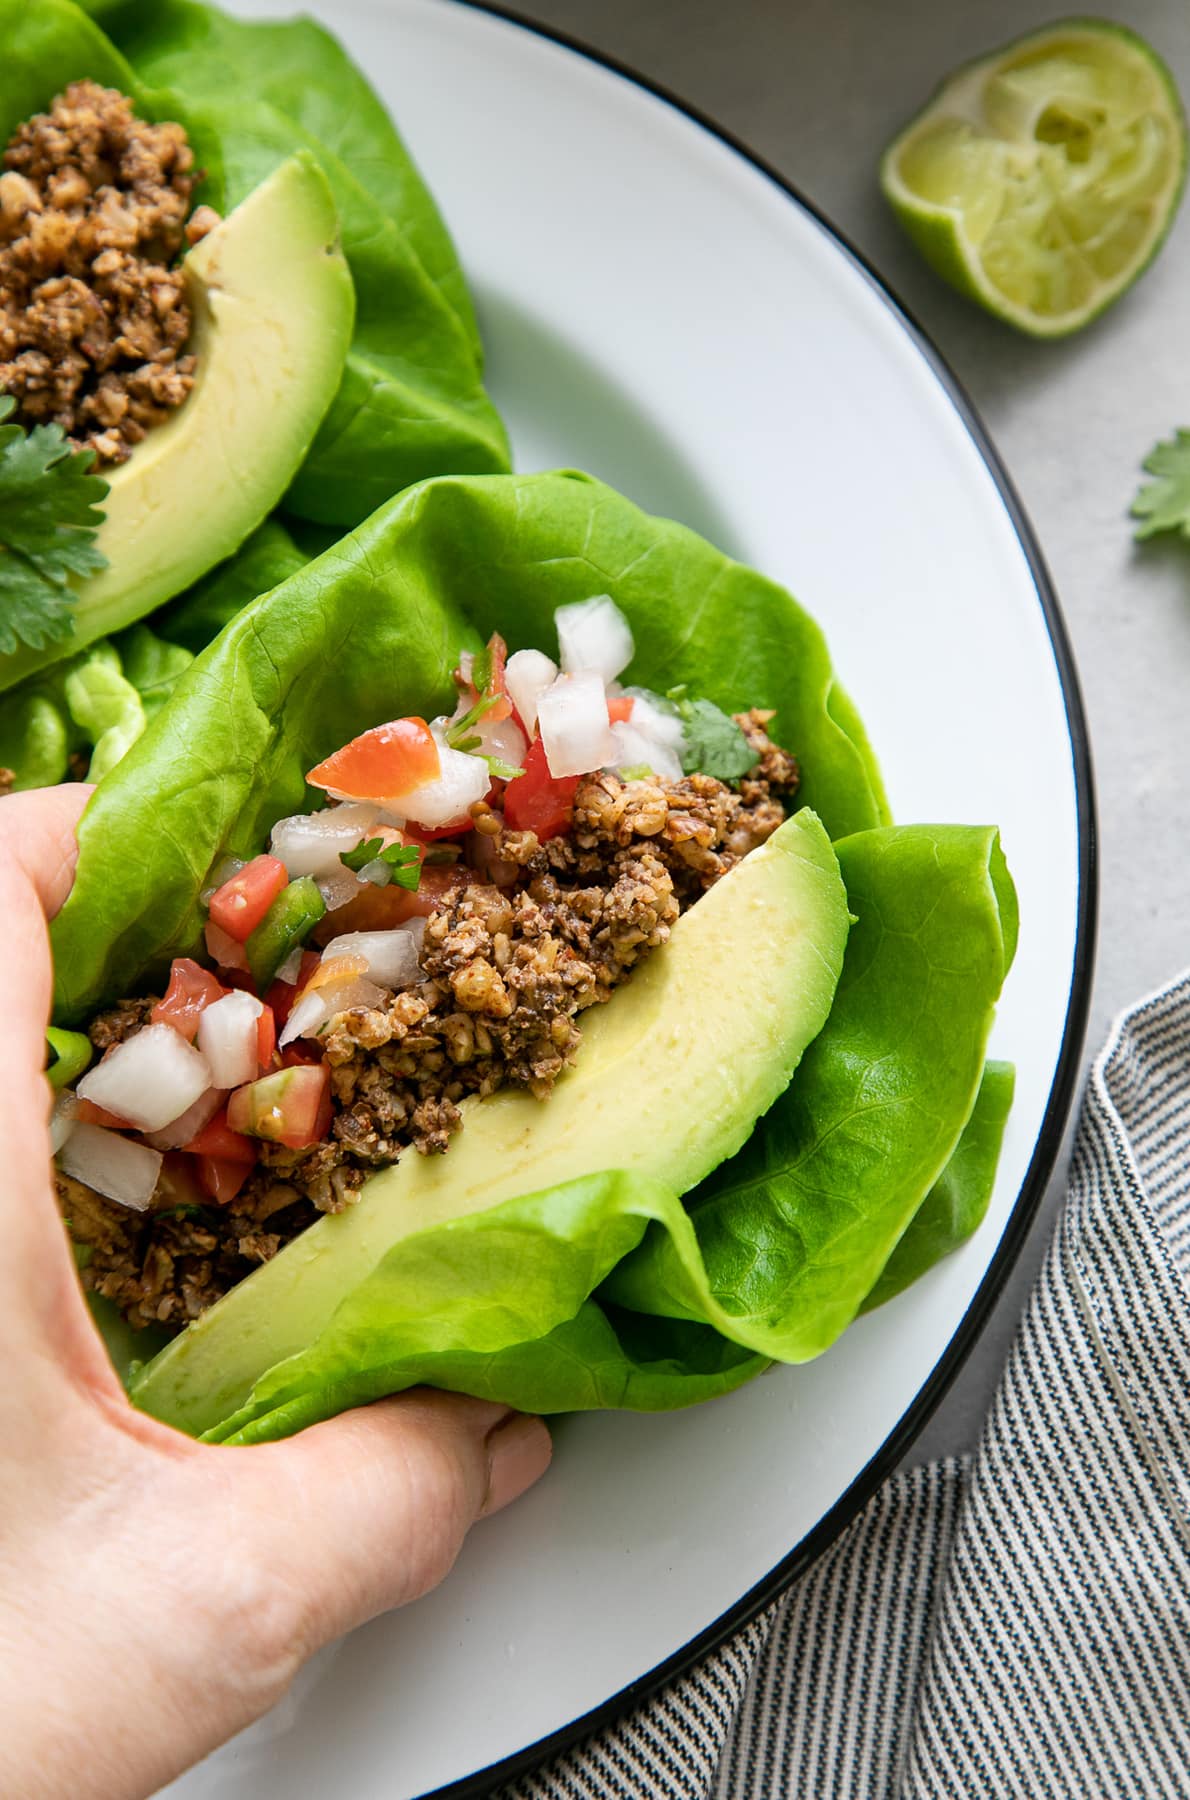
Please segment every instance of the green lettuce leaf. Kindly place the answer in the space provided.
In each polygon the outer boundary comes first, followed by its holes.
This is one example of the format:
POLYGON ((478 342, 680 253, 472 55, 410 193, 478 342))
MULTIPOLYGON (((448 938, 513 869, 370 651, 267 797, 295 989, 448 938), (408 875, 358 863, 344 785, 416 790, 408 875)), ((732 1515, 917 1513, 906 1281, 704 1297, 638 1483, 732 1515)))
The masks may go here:
POLYGON ((154 116, 180 116, 207 176, 200 198, 228 211, 296 148, 313 152, 331 184, 356 291, 356 328, 339 392, 289 493, 287 506, 316 520, 347 526, 357 523, 401 488, 435 473, 496 471, 508 468, 507 436, 483 388, 481 344, 466 283, 444 223, 412 159, 371 87, 331 34, 309 19, 247 22, 193 0, 139 0, 104 11, 104 24, 149 95, 154 116))
POLYGON ((164 638, 197 654, 247 605, 304 567, 310 558, 302 552, 280 519, 267 518, 234 554, 188 590, 152 616, 152 627, 164 638))
POLYGON ((971 1237, 984 1218, 991 1196, 1001 1145, 1014 1090, 1015 1071, 1010 1063, 987 1062, 975 1104, 954 1154, 906 1229, 861 1310, 871 1310, 895 1296, 971 1237))

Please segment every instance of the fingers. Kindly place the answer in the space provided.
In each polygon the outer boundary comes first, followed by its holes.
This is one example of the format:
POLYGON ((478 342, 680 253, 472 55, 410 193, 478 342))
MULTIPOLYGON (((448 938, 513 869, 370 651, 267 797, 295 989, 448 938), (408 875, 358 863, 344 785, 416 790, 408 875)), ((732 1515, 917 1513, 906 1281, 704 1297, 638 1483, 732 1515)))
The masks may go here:
MULTIPOLYGON (((264 1576, 296 1608, 300 1657, 381 1612, 414 1599, 438 1583, 450 1568, 473 1521, 510 1503, 543 1474, 551 1457, 551 1441, 544 1423, 495 1404, 427 1390, 416 1390, 313 1427, 282 1444, 214 1454, 240 1462, 235 1474, 237 1510, 246 1504, 264 1576)), ((290 1615, 279 1654, 293 1658, 294 1619, 290 1615)))
POLYGON ((31 882, 39 907, 46 917, 52 918, 64 903, 73 881, 77 853, 76 830, 82 812, 94 789, 90 784, 72 783, 58 787, 8 796, 0 808, 0 855, 6 863, 14 860, 31 882))
POLYGON ((5 1027, 0 1035, 0 1140, 4 1153, 4 1180, 0 1187, 0 1217, 7 1251, 0 1267, 0 1344, 24 1339, 31 1314, 35 1314, 63 1352, 77 1353, 90 1376, 97 1366, 90 1340, 93 1334, 77 1292, 77 1280, 50 1189, 47 1120, 50 1094, 42 1074, 46 1055, 44 1032, 50 1010, 51 974, 46 919, 61 907, 71 887, 77 850, 74 831, 91 789, 81 783, 0 799, 0 999, 5 1027))

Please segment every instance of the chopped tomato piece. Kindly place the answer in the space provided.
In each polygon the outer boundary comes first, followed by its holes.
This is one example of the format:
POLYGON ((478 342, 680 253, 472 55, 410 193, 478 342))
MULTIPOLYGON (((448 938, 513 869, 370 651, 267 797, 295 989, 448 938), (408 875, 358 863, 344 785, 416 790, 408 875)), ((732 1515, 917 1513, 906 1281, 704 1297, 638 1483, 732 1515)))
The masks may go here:
POLYGON ((282 1027, 286 1024, 297 994, 306 984, 317 967, 320 959, 316 952, 303 950, 301 954, 301 965, 297 983, 293 984, 279 980, 274 981, 264 997, 266 1005, 272 1010, 277 1024, 282 1027))
POLYGON ((403 795, 427 782, 439 779, 441 768, 438 746, 424 719, 410 716, 383 724, 359 736, 308 772, 306 782, 339 797, 382 801, 403 795))
POLYGON ((253 859, 214 892, 209 905, 210 921, 237 942, 244 943, 263 921, 273 903, 290 881, 285 863, 268 854, 262 854, 253 859))
POLYGON ((607 705, 609 723, 626 722, 630 718, 634 703, 633 697, 626 695, 608 696, 607 705))
POLYGON ((282 1068, 291 1067, 318 1062, 322 1059, 322 1051, 320 1047, 304 1039, 292 1041, 280 1054, 280 1061, 282 1068))
POLYGON ((351 932, 391 929, 415 917, 428 917, 449 893, 475 880, 474 871, 460 864, 423 866, 418 890, 411 893, 394 883, 382 888, 368 884, 344 906, 327 915, 313 930, 312 941, 325 945, 338 935, 351 932))
POLYGON ((203 1155, 198 1162, 199 1182, 206 1195, 220 1204, 227 1204, 236 1196, 251 1174, 251 1166, 239 1161, 226 1161, 203 1155))
POLYGON ((184 1146, 185 1151, 193 1155, 206 1156, 225 1161, 256 1162, 258 1154, 258 1146, 252 1138, 229 1127, 226 1105, 184 1146))
POLYGON ((276 1017, 266 1003, 257 1019, 257 1057, 258 1067, 262 1075, 271 1069, 276 1049, 277 1033, 276 1017))
POLYGON ((550 773, 542 740, 537 737, 530 745, 524 761, 524 773, 508 783, 504 796, 505 821, 514 830, 532 830, 542 843, 570 829, 573 811, 573 801, 579 780, 578 776, 554 777, 550 773))
POLYGON ((200 1015, 205 1008, 224 996, 226 990, 213 974, 189 958, 177 958, 172 962, 169 983, 165 996, 153 1007, 150 1017, 152 1023, 169 1025, 188 1041, 193 1042, 197 1032, 200 1015))
POLYGON ((496 704, 484 715, 493 722, 500 722, 510 717, 513 710, 511 699, 508 693, 505 671, 508 653, 506 643, 500 634, 493 632, 488 645, 491 661, 491 677, 485 692, 496 697, 496 704))
POLYGON ((164 1155, 154 1199, 154 1210, 167 1211, 170 1206, 191 1206, 201 1204, 206 1196, 197 1178, 198 1172, 194 1159, 182 1152, 172 1151, 164 1155))
POLYGON ((329 1066, 322 1063, 282 1068, 235 1091, 228 1102, 228 1122, 232 1129, 297 1150, 323 1141, 329 1132, 332 1115, 329 1066))
POLYGON ((75 1122, 95 1125, 123 1131, 133 1131, 138 1129, 127 1120, 107 1111, 86 1098, 78 1098, 75 1114, 75 1122))
POLYGON ((403 833, 406 841, 412 844, 424 846, 445 838, 457 837, 471 830, 474 825, 469 813, 461 816, 439 827, 424 827, 407 821, 403 828, 403 833))

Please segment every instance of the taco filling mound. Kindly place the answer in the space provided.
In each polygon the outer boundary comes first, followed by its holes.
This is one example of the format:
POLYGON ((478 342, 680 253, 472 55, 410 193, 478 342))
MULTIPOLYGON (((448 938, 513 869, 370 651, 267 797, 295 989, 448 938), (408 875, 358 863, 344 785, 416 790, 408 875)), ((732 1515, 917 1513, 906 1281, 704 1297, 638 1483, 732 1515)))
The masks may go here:
POLYGON ((453 717, 396 719, 363 734, 308 772, 309 783, 330 796, 325 809, 279 820, 267 854, 222 868, 207 895, 206 943, 213 969, 175 958, 166 993, 125 998, 90 1022, 89 1043, 103 1058, 58 1102, 59 1194, 89 1289, 114 1302, 133 1325, 181 1325, 195 1318, 319 1217, 351 1206, 368 1176, 406 1153, 444 1153, 463 1122, 460 1101, 515 1086, 543 1100, 581 1051, 580 1013, 610 997, 645 957, 665 944, 678 917, 781 825, 800 781, 796 760, 767 736, 771 713, 755 709, 730 718, 707 701, 619 688, 633 645, 627 622, 609 598, 598 597, 558 609, 561 669, 536 649, 507 656, 499 635, 455 671, 459 699, 453 717))
POLYGON ((153 123, 135 117, 130 99, 114 89, 81 79, 55 97, 49 109, 21 123, 6 146, 0 178, 0 386, 16 399, 21 424, 57 424, 76 447, 93 450, 100 465, 122 464, 148 431, 186 400, 194 385, 197 356, 188 347, 193 314, 178 256, 220 222, 209 205, 192 210, 192 192, 200 176, 183 126, 174 122, 153 123))

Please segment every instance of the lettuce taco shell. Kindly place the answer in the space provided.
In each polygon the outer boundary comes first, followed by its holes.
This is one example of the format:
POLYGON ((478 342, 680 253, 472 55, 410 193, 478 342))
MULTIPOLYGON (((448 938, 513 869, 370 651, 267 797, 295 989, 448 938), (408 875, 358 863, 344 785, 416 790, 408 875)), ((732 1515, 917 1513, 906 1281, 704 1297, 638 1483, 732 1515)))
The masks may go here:
MULTIPOLYGON (((410 490, 237 614, 183 673, 146 732, 99 789, 81 824, 77 885, 54 925, 57 1018, 76 1024, 106 1002, 160 980, 171 955, 193 952, 201 934, 200 892, 221 855, 256 853, 275 819, 309 804, 303 771, 351 736, 401 712, 434 713, 450 703, 456 655, 499 628, 512 647, 551 647, 556 606, 605 591, 630 618, 637 647, 629 678, 662 691, 679 683, 727 708, 774 707, 773 731, 802 761, 804 804, 781 832, 826 897, 810 936, 822 964, 800 1067, 744 1145, 682 1197, 689 1175, 615 1167, 616 1135, 604 1133, 607 1167, 552 1168, 550 1185, 444 1218, 364 1260, 343 1255, 344 1278, 311 1337, 272 1355, 286 1260, 315 1259, 335 1276, 338 1243, 361 1231, 346 1215, 322 1221, 137 1372, 130 1383, 136 1402, 191 1431, 234 1442, 277 1436, 359 1401, 425 1381, 544 1411, 597 1406, 672 1407, 727 1390, 776 1359, 800 1361, 827 1348, 888 1274, 887 1293, 919 1273, 977 1223, 990 1191, 1006 1107, 1006 1072, 983 1067, 995 1002, 1016 942, 1016 898, 992 827, 890 825, 875 760, 816 625, 786 592, 678 525, 652 518, 588 476, 563 474, 435 479, 410 490)), ((379 1173, 352 1212, 362 1217, 393 1172, 379 1173)), ((737 879, 734 873, 686 916, 692 921, 737 879)), ((633 983, 604 1010, 632 1006, 633 983)), ((440 1165, 449 1173, 466 1131, 440 1165)))

